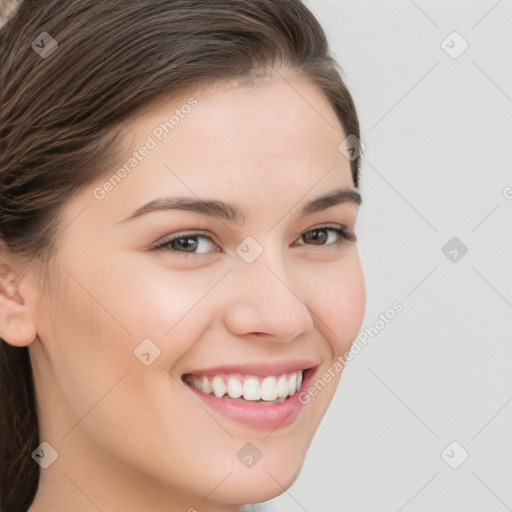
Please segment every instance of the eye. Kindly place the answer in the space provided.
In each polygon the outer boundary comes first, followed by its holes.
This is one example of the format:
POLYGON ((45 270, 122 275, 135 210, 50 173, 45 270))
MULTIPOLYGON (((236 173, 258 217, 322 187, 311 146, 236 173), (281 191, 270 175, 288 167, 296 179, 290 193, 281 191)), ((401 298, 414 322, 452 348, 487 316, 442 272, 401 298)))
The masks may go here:
POLYGON ((157 243, 151 250, 161 250, 175 252, 179 256, 185 257, 189 254, 205 254, 218 251, 219 249, 209 237, 203 234, 197 233, 181 233, 157 243))
POLYGON ((356 242, 357 240, 356 236, 341 226, 320 226, 312 229, 303 234, 299 239, 303 241, 305 242, 297 245, 311 245, 322 246, 339 244, 346 240, 356 242))
MULTIPOLYGON (((210 237, 204 234, 196 232, 185 233, 181 232, 156 243, 150 250, 157 251, 172 252, 175 256, 187 258, 189 254, 206 254, 220 251, 221 249, 214 243, 210 237)), ((309 230, 301 235, 297 244, 303 246, 311 245, 316 246, 332 246, 340 244, 345 240, 354 242, 358 240, 355 235, 342 226, 338 225, 334 226, 320 226, 309 230)))

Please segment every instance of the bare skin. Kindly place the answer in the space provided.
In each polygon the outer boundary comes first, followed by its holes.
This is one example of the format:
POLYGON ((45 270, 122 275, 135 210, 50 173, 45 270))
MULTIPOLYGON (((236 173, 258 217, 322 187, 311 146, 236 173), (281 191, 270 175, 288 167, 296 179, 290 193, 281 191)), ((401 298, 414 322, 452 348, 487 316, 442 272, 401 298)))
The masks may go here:
MULTIPOLYGON (((345 240, 335 231, 341 226, 354 233, 359 206, 350 200, 305 215, 300 211, 307 202, 342 189, 353 189, 349 160, 337 149, 346 136, 322 92, 305 80, 285 81, 280 78, 253 86, 226 85, 195 96, 197 104, 118 184, 103 187, 116 168, 69 200, 61 215, 64 229, 51 265, 51 284, 39 288, 38 277, 29 272, 17 275, 21 264, 10 254, 4 262, 16 280, 2 294, 2 337, 14 345, 30 347, 38 400, 40 437, 58 452, 58 459, 47 469, 41 469, 40 485, 30 512, 106 512, 165 511, 234 512, 239 504, 265 501, 282 493, 296 479, 314 434, 333 397, 341 372, 301 409, 292 423, 270 431, 254 428, 222 414, 198 400, 181 378, 185 374, 216 366, 306 360, 314 364, 317 378, 330 369, 338 356, 346 352, 359 331, 365 312, 365 285, 356 241, 345 240), (176 209, 155 211, 129 218, 140 206, 163 196, 183 196, 236 203, 245 214, 244 222, 176 209), (133 352, 147 338, 160 350, 159 357, 146 367, 133 352), (236 455, 248 441, 257 446, 262 458, 250 469, 236 455), (236 249, 250 236, 263 251, 252 263, 247 263, 236 249), (192 238, 192 251, 169 245, 157 250, 154 245, 182 232, 192 238), (98 200, 98 187, 107 192, 98 200)), ((135 118, 127 135, 127 158, 188 98, 179 98, 135 118)))

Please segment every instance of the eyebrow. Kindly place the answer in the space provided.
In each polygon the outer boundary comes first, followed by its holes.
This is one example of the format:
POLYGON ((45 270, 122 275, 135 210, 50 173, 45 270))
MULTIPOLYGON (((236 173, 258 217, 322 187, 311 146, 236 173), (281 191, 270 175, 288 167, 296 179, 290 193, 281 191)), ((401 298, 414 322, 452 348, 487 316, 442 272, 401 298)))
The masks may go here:
MULTIPOLYGON (((163 197, 155 199, 145 204, 139 208, 131 215, 122 221, 123 222, 136 218, 151 212, 174 210, 180 210, 189 211, 216 218, 232 222, 243 223, 247 217, 246 213, 240 205, 236 203, 228 203, 223 201, 212 199, 200 199, 179 196, 177 197, 163 197)), ((349 202, 360 205, 362 201, 361 193, 354 189, 339 189, 316 198, 303 205, 298 215, 306 216, 326 209, 336 205, 349 202)))

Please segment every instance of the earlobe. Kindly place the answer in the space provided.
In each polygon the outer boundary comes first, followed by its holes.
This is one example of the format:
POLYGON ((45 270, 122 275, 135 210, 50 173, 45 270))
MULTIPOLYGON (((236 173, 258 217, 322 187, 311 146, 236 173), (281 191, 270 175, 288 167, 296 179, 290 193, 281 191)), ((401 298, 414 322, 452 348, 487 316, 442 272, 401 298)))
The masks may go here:
POLYGON ((21 347, 30 345, 35 340, 37 335, 29 304, 28 297, 24 297, 20 289, 21 275, 16 276, 13 271, 5 262, 0 264, 0 337, 10 345, 21 347))

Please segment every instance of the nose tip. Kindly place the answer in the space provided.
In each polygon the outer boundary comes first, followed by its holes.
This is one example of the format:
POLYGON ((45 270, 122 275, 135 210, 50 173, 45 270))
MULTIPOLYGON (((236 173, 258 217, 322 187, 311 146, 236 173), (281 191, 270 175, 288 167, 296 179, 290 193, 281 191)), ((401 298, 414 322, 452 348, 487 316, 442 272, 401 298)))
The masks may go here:
POLYGON ((293 284, 279 275, 276 271, 262 261, 260 265, 244 269, 244 279, 238 281, 227 308, 225 316, 225 322, 227 329, 235 335, 239 336, 251 334, 260 338, 265 337, 279 341, 290 341, 307 332, 312 330, 314 324, 311 313, 303 297, 293 289, 293 284))

